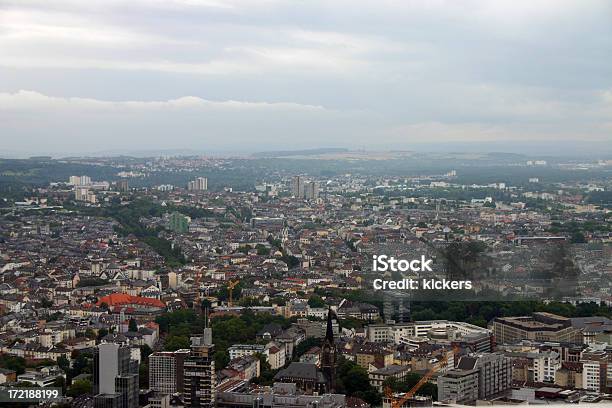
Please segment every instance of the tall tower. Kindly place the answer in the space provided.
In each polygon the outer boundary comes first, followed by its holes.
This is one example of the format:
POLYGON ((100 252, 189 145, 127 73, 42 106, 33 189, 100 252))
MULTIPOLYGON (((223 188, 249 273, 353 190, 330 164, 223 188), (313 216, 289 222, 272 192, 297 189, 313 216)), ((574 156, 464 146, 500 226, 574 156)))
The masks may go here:
POLYGON ((214 355, 215 351, 212 342, 212 329, 207 327, 201 337, 191 337, 191 350, 188 357, 184 360, 184 383, 183 387, 184 404, 186 408, 211 408, 215 406, 215 397, 216 381, 214 355))
POLYGON ((292 195, 296 198, 300 199, 304 198, 304 188, 305 186, 303 177, 299 176, 294 176, 292 180, 292 195))
POLYGON ((383 296, 383 310, 384 318, 386 322, 394 321, 396 323, 405 323, 410 322, 410 296, 408 293, 400 292, 384 291, 383 296))
POLYGON ((137 360, 132 360, 130 348, 126 345, 122 345, 114 343, 101 343, 94 351, 94 378, 93 391, 94 395, 93 406, 96 408, 138 408, 138 403, 139 382, 138 365, 137 360))
POLYGON ((335 391, 336 361, 336 348, 333 333, 332 316, 336 317, 330 307, 328 311, 326 333, 321 350, 320 360, 321 362, 321 370, 327 381, 327 392, 332 393, 335 391))

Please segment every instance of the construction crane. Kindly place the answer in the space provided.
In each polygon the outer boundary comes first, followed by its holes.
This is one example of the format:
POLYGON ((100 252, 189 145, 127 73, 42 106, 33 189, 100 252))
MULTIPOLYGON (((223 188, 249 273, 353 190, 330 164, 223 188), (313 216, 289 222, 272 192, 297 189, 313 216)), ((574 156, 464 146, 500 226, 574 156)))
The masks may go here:
MULTIPOLYGON (((407 401, 411 399, 422 386, 428 382, 435 373, 446 366, 448 362, 448 354, 444 353, 438 364, 431 369, 407 392, 400 397, 396 398, 390 386, 385 387, 385 396, 391 401, 391 408, 401 408, 407 401)), ((455 346, 453 349, 453 361, 455 356, 458 352, 459 348, 455 346)))
POLYGON ((233 281, 232 280, 228 281, 228 286, 227 284, 229 295, 228 306, 231 307, 233 303, 233 289, 237 286, 240 281, 238 279, 233 281))

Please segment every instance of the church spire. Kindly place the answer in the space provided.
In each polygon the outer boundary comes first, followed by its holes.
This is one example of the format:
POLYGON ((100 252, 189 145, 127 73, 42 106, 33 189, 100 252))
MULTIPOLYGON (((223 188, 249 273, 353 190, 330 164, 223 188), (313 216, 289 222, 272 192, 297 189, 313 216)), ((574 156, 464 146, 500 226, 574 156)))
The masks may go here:
POLYGON ((327 321, 326 334, 325 339, 333 344, 334 340, 333 333, 332 313, 331 306, 330 306, 328 310, 327 321))
POLYGON ((321 354, 320 358, 321 362, 321 369, 327 380, 326 391, 333 393, 335 389, 336 361, 336 350, 333 332, 333 323, 332 319, 336 316, 335 315, 330 306, 328 310, 326 333, 321 349, 321 354))

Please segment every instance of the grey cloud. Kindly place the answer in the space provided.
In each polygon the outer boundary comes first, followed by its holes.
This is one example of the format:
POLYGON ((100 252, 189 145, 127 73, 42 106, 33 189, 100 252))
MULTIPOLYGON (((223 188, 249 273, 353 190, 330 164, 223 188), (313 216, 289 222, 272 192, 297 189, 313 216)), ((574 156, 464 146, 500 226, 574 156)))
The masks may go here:
POLYGON ((612 3, 603 0, 477 1, 322 1, 296 2, 277 0, 137 0, 79 1, 5 0, 0 6, 0 112, 2 137, 16 148, 52 135, 56 146, 85 148, 106 143, 165 144, 169 133, 172 141, 186 145, 250 146, 315 147, 322 143, 346 146, 382 144, 409 147, 423 138, 434 141, 523 140, 612 140, 609 130, 612 59, 612 3), (271 107, 255 110, 229 109, 219 116, 210 113, 233 100, 271 107), (40 104, 35 110, 25 105, 23 89, 35 91, 40 104), (26 112, 37 115, 46 126, 35 126, 22 119, 26 112), (209 106, 197 116, 179 103, 209 106), (51 111, 72 119, 72 127, 54 118, 51 111), (282 105, 297 107, 289 114, 277 114, 282 105), (164 111, 163 117, 151 117, 152 108, 164 111))

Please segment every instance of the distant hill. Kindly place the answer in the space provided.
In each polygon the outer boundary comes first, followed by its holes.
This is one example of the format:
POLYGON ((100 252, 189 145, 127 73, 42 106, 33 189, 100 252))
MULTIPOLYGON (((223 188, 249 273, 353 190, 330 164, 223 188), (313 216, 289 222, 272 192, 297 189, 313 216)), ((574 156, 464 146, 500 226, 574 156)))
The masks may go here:
POLYGON ((275 151, 259 152, 252 154, 252 157, 259 158, 272 158, 277 157, 300 156, 312 156, 326 154, 331 154, 344 153, 349 152, 349 149, 343 148, 319 148, 315 149, 294 150, 284 151, 275 151))
POLYGON ((515 160, 526 159, 524 158, 528 157, 522 154, 515 153, 499 152, 491 152, 487 154, 490 158, 498 159, 515 160))

